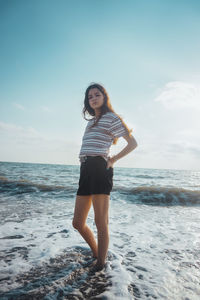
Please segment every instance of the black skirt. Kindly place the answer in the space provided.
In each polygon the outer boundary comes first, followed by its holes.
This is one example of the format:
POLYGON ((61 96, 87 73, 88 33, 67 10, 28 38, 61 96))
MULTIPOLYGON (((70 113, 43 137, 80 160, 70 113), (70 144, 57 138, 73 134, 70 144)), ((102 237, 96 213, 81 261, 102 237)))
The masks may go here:
POLYGON ((80 168, 80 170, 79 187, 77 191, 77 195, 84 195, 101 194, 105 194, 110 195, 113 185, 113 168, 111 167, 107 169, 107 163, 105 159, 101 156, 85 156, 85 161, 81 163, 80 168))

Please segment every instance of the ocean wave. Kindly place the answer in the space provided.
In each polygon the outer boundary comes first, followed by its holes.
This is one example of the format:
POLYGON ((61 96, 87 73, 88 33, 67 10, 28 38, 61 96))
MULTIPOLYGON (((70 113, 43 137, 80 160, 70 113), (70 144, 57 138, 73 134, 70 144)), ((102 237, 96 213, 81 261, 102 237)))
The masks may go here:
POLYGON ((137 187, 130 189, 125 188, 121 187, 120 189, 115 189, 116 191, 120 193, 128 195, 127 199, 132 202, 141 203, 152 205, 183 205, 187 206, 194 205, 200 205, 200 191, 194 190, 196 191, 183 188, 174 187, 152 186, 139 186, 141 187, 137 187))
MULTIPOLYGON (((148 185, 131 188, 120 186, 114 186, 113 192, 120 194, 127 195, 126 200, 135 203, 139 203, 153 205, 183 205, 187 206, 194 205, 200 205, 200 190, 193 190, 182 188, 177 187, 157 186, 149 186, 148 185)), ((71 184, 62 185, 35 183, 25 179, 19 180, 11 180, 5 177, 1 176, 0 179, 0 192, 8 193, 13 195, 16 194, 46 192, 56 193, 75 194, 78 187, 78 183, 73 185, 71 184)))
POLYGON ((163 176, 159 176, 151 175, 153 176, 149 175, 137 175, 133 176, 136 178, 149 179, 164 179, 167 178, 163 176))
POLYGON ((70 192, 75 191, 74 187, 73 186, 53 185, 49 184, 35 183, 31 181, 25 179, 19 180, 11 180, 5 177, 0 176, 0 191, 3 192, 11 192, 18 194, 26 193, 43 192, 62 191, 66 191, 70 192))

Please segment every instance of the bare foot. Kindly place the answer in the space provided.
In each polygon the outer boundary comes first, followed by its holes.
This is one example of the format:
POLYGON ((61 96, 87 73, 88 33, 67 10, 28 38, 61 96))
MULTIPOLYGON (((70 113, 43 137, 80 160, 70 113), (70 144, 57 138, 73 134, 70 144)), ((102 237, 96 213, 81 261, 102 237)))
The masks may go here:
POLYGON ((100 271, 104 269, 105 265, 105 264, 96 263, 91 269, 89 272, 91 274, 93 274, 100 271))

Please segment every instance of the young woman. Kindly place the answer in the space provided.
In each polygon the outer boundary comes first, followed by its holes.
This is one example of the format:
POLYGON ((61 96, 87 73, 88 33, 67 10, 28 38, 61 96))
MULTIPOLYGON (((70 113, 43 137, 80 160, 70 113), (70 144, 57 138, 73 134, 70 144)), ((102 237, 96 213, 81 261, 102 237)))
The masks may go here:
POLYGON ((93 257, 98 259, 93 269, 95 271, 102 270, 105 264, 108 248, 109 241, 108 218, 110 191, 111 192, 113 185, 113 164, 137 147, 136 141, 128 128, 121 118, 115 113, 111 105, 108 94, 102 85, 95 83, 89 86, 86 90, 85 95, 83 112, 84 118, 89 121, 86 127, 79 156, 81 164, 80 171, 79 187, 77 192, 73 222, 73 227, 78 230, 90 247, 93 253, 93 257), (97 244, 93 233, 86 223, 86 220, 92 203, 93 204, 95 219, 95 223, 97 228, 98 242, 97 244), (127 142, 126 147, 116 155, 109 157, 109 149, 112 144, 116 142, 119 137, 123 137, 127 142), (93 117, 88 120, 86 114, 93 117))

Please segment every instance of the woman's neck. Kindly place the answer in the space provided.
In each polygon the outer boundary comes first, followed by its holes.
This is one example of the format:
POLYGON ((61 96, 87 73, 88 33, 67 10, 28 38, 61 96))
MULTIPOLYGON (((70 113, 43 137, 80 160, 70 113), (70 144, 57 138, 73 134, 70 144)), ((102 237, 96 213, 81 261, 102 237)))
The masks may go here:
POLYGON ((95 118, 98 118, 100 115, 101 114, 101 110, 95 110, 95 118))

